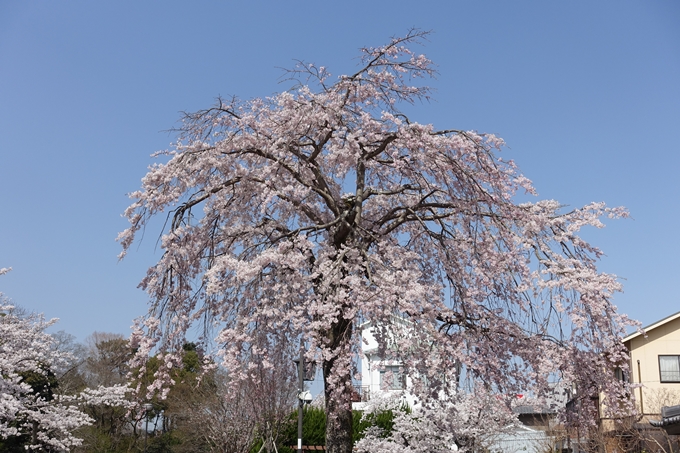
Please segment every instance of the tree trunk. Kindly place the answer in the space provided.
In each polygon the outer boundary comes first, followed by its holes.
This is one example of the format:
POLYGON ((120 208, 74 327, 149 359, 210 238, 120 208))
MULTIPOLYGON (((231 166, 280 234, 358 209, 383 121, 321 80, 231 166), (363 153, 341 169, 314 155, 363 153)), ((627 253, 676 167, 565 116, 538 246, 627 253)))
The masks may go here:
POLYGON ((331 453, 352 453, 353 445, 353 417, 351 403, 352 392, 353 388, 352 383, 351 348, 352 322, 341 318, 330 330, 328 335, 329 345, 334 353, 332 358, 323 362, 324 391, 325 399, 325 409, 327 418, 326 427, 326 452, 331 453), (338 384, 333 387, 332 382, 336 382, 338 384))

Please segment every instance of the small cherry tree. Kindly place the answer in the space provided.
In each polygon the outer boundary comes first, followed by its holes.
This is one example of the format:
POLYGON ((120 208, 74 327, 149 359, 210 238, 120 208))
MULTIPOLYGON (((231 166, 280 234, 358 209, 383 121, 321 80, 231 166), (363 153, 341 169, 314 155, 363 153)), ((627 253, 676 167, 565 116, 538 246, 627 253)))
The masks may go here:
MULTIPOLYGON (((42 315, 34 314, 18 316, 0 293, 2 300, 0 304, 0 445, 19 442, 31 450, 42 450, 47 449, 68 450, 81 442, 72 433, 75 429, 90 422, 89 418, 74 405, 72 399, 60 397, 54 394, 56 378, 51 371, 67 360, 67 355, 53 348, 54 338, 44 330, 55 323, 56 319, 46 321, 42 315)), ((9 269, 0 269, 0 275, 6 273, 9 269)))
MULTIPOLYGON (((426 33, 414 31, 381 47, 362 49, 362 65, 356 73, 335 78, 323 67, 302 64, 290 74, 297 83, 292 89, 267 98, 219 100, 214 107, 186 115, 175 146, 159 154, 168 160, 151 167, 125 214, 132 225, 119 236, 124 255, 140 232, 157 214, 169 216, 160 242, 165 254, 141 282, 152 298, 148 314, 139 321, 133 337, 142 360, 156 347, 164 353, 169 367, 177 361, 188 330, 195 324, 217 328, 214 338, 224 365, 234 379, 257 379, 244 357, 256 357, 269 367, 281 332, 294 341, 303 338, 309 345, 307 359, 319 362, 324 376, 328 451, 348 453, 352 450, 350 401, 359 343, 358 322, 374 321, 382 354, 399 357, 414 383, 414 390, 427 400, 454 391, 461 374, 500 396, 521 393, 545 394, 552 379, 563 379, 616 397, 625 394, 622 385, 608 378, 613 365, 625 365, 625 352, 618 340, 630 322, 618 313, 609 299, 621 288, 615 276, 597 272, 596 262, 601 252, 577 235, 583 226, 601 227, 600 218, 626 216, 625 210, 596 203, 566 212, 556 200, 516 203, 516 192, 535 193, 531 184, 510 161, 497 156, 504 142, 494 135, 451 129, 439 130, 408 118, 398 106, 429 97, 429 89, 412 83, 434 73, 429 59, 410 50, 426 33), (396 319, 407 320, 411 330, 387 349, 385 342, 396 319)), ((158 389, 168 373, 158 372, 158 389)))
MULTIPOLYGON (((75 434, 79 428, 92 423, 92 419, 83 411, 83 406, 121 406, 127 409, 131 407, 126 398, 130 391, 126 383, 105 387, 85 388, 80 391, 67 385, 66 389, 60 388, 63 371, 74 366, 75 360, 68 348, 58 344, 58 338, 44 331, 56 323, 57 319, 46 320, 42 314, 28 313, 9 304, 6 298, 0 292, 0 450, 5 451, 20 449, 35 451, 70 451, 83 443, 75 434)), ((10 268, 1 268, 0 275, 7 273, 10 268)))

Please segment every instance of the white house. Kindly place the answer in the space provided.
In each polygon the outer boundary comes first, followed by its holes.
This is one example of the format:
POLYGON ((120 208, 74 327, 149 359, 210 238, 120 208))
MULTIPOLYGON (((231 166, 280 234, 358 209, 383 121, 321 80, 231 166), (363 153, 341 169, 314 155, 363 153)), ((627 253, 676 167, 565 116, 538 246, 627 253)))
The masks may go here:
MULTIPOLYGON (((418 400, 409 390, 413 384, 400 361, 394 358, 397 354, 390 354, 397 346, 391 346, 391 339, 410 334, 413 325, 409 321, 394 317, 389 331, 384 333, 387 347, 381 350, 376 339, 377 330, 372 322, 367 322, 360 325, 362 340, 361 383, 355 386, 356 392, 352 409, 362 410, 368 406, 370 402, 388 398, 392 400, 399 399, 414 409, 419 408, 418 400)), ((554 447, 555 439, 547 433, 554 428, 557 406, 563 406, 566 401, 562 392, 556 392, 556 396, 548 407, 535 407, 520 398, 513 410, 517 415, 519 424, 510 426, 487 439, 489 451, 498 452, 531 451, 554 447)))
MULTIPOLYGON (((378 342, 375 337, 375 328, 373 322, 366 322, 360 326, 362 338, 361 383, 355 387, 357 391, 353 405, 353 409, 362 410, 368 401, 388 397, 401 399, 412 408, 418 405, 415 398, 408 390, 411 385, 411 378, 407 376, 401 362, 397 360, 383 357, 379 349, 378 342)), ((405 332, 398 332, 390 331, 389 335, 407 334, 409 323, 404 320, 396 319, 395 325, 403 324, 405 332)), ((387 351, 391 350, 389 337, 387 351)))

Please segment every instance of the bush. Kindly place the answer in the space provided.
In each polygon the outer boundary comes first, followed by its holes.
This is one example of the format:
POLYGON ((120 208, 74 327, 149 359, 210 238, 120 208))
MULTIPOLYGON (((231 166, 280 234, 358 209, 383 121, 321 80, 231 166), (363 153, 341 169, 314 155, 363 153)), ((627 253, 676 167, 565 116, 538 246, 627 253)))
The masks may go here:
MULTIPOLYGON (((364 415, 362 411, 353 410, 353 438, 354 442, 364 437, 365 431, 370 427, 381 428, 383 437, 387 437, 392 432, 395 414, 393 410, 389 409, 364 415)), ((316 407, 304 407, 303 412, 303 445, 325 445, 326 415, 324 409, 316 407)), ((296 409, 289 417, 289 421, 282 433, 282 437, 276 442, 279 453, 295 453, 297 446, 297 427, 298 413, 296 409)), ((257 453, 261 445, 261 441, 253 448, 252 453, 257 453)), ((410 413, 410 408, 405 405, 399 409, 410 413)))

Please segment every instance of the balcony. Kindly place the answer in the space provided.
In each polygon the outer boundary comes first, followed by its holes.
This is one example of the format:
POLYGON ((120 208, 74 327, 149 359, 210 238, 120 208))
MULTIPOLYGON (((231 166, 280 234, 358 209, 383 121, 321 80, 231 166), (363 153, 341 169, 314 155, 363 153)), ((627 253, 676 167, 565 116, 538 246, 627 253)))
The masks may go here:
POLYGON ((353 389, 352 402, 366 402, 370 401, 370 390, 369 386, 363 386, 355 385, 353 389))

